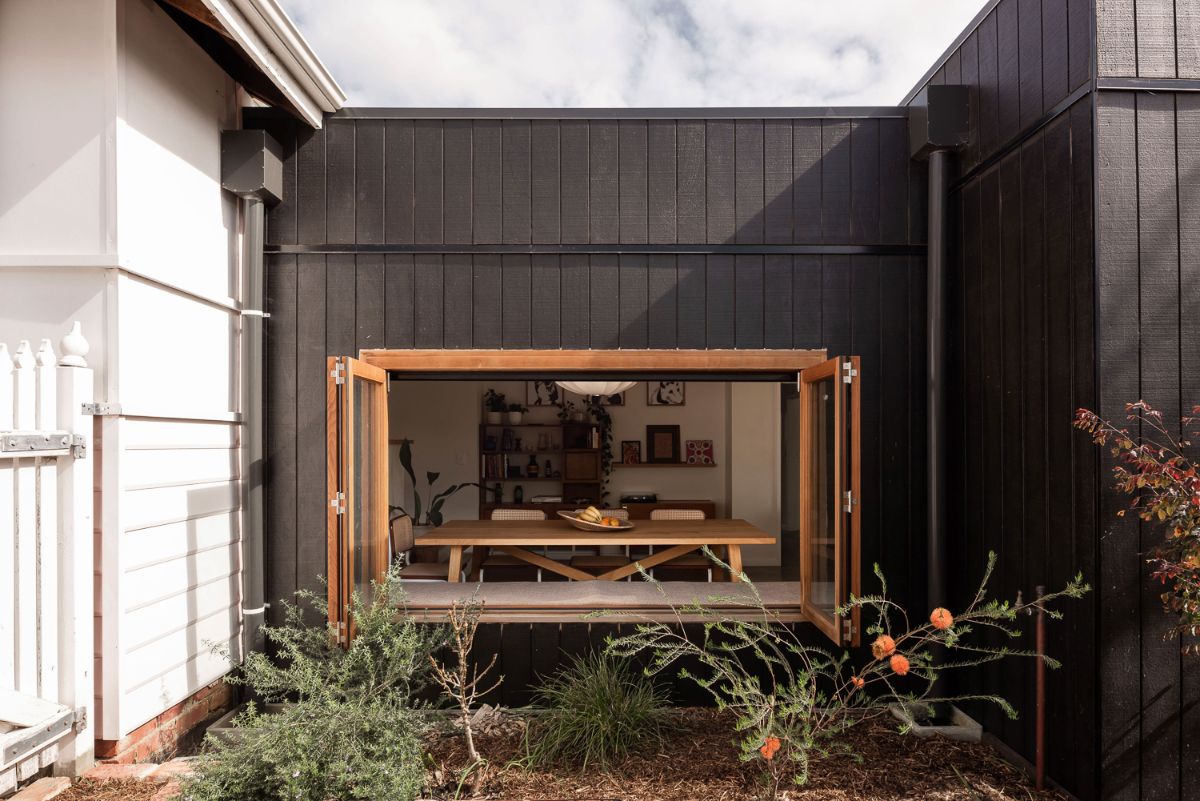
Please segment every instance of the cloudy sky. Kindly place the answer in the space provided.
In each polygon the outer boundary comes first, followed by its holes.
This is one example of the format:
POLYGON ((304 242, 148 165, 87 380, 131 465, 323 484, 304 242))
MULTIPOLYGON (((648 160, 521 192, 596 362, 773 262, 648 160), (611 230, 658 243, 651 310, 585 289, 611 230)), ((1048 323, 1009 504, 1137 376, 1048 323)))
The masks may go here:
POLYGON ((562 107, 895 105, 983 5, 984 0, 336 0, 282 0, 283 5, 356 106, 493 106, 562 107))

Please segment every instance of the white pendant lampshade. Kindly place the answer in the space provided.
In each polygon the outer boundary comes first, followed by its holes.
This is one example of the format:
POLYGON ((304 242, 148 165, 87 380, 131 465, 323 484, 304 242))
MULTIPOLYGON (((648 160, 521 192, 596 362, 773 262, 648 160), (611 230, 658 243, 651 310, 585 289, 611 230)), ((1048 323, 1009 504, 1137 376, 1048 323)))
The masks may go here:
POLYGON ((630 381, 555 381, 558 386, 568 391, 585 397, 600 396, 612 396, 626 391, 634 386, 638 382, 630 381))

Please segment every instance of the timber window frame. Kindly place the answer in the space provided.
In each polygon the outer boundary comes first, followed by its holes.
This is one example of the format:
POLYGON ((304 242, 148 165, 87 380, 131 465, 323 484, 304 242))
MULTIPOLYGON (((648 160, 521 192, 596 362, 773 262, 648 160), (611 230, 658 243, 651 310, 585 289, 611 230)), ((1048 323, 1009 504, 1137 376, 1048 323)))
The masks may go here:
MULTIPOLYGON (((822 350, 362 350, 358 357, 329 357, 327 436, 327 462, 330 497, 327 534, 330 620, 342 637, 353 637, 353 621, 348 619, 347 607, 353 592, 366 590, 366 578, 380 579, 387 570, 387 435, 386 394, 389 380, 436 375, 563 375, 614 374, 649 377, 659 375, 710 377, 717 375, 726 380, 774 375, 795 376, 801 393, 801 595, 797 604, 806 619, 837 644, 856 644, 860 635, 857 612, 842 622, 812 598, 810 547, 816 535, 810 526, 805 540, 805 481, 810 481, 819 467, 805 446, 813 437, 814 418, 807 411, 816 383, 833 379, 837 436, 828 470, 839 500, 846 491, 853 493, 846 509, 835 514, 834 598, 838 607, 859 591, 860 526, 858 462, 859 440, 859 361, 857 357, 828 358, 822 350), (383 399, 372 408, 384 411, 374 424, 375 447, 366 448, 354 439, 354 397, 366 389, 383 399), (356 469, 363 452, 371 459, 372 495, 371 521, 368 527, 357 520, 362 499, 356 496, 356 469)), ((575 611, 565 611, 564 621, 576 620, 575 611)))

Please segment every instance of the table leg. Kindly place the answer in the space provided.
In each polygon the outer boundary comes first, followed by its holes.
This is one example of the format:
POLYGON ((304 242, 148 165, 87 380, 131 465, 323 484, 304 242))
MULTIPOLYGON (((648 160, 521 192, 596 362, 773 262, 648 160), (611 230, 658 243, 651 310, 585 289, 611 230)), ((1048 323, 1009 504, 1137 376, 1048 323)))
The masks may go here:
POLYGON ((730 581, 735 582, 740 581, 740 576, 743 570, 741 550, 740 545, 732 544, 728 546, 728 562, 730 569, 730 581))
POLYGON ((457 545, 450 546, 450 552, 448 578, 448 582, 455 583, 460 582, 461 576, 463 546, 457 545))

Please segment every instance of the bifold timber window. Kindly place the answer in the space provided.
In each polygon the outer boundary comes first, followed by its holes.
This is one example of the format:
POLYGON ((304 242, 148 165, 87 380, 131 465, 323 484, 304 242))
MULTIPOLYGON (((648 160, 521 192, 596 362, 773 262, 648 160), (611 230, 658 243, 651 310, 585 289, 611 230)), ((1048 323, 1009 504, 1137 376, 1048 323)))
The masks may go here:
MULTIPOLYGON (((807 620, 837 644, 858 644, 860 628, 856 613, 844 619, 836 613, 860 589, 859 360, 856 356, 828 359, 823 351, 367 351, 358 358, 329 358, 327 443, 330 502, 328 517, 329 615, 344 642, 355 635, 346 609, 354 592, 368 599, 372 580, 383 578, 390 561, 388 475, 388 383, 429 377, 473 379, 480 374, 526 378, 562 375, 621 376, 642 381, 665 375, 700 381, 771 381, 799 387, 799 402, 787 407, 791 444, 797 468, 787 486, 798 477, 799 531, 790 530, 791 555, 778 565, 793 576, 773 583, 787 620, 807 620)), ((580 619, 579 604, 571 601, 578 582, 555 583, 555 600, 538 615, 561 612, 562 623, 580 619)), ((411 587, 410 606, 428 584, 411 587)), ((711 585, 707 593, 720 597, 724 589, 711 585)), ((773 531, 782 543, 785 532, 773 531)))
POLYGON ((330 500, 327 515, 327 540, 329 572, 328 591, 328 613, 341 642, 347 642, 354 636, 353 621, 349 619, 348 608, 355 592, 365 601, 370 601, 373 582, 384 578, 390 558, 388 533, 387 395, 388 377, 384 370, 350 357, 330 357, 328 361, 327 430, 327 471, 330 500))
POLYGON ((858 644, 860 633, 858 609, 847 617, 839 617, 837 610, 860 592, 860 490, 859 359, 838 357, 800 372, 800 511, 801 601, 804 616, 835 642, 858 644))

